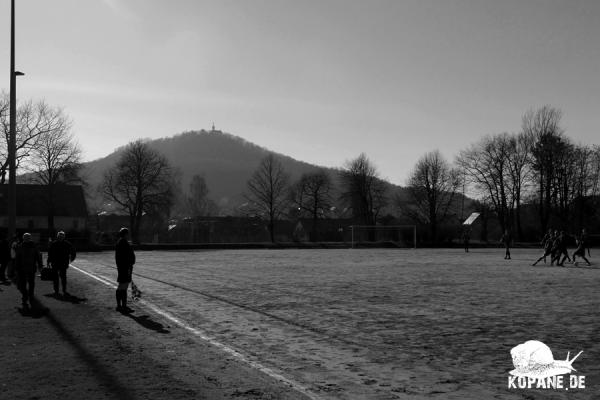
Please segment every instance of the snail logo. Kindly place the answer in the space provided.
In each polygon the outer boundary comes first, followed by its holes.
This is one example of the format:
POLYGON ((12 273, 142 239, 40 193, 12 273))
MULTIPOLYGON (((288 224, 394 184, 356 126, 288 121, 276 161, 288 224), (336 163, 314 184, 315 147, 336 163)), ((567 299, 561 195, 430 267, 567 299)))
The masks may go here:
POLYGON ((569 351, 565 360, 555 360, 549 347, 540 341, 531 340, 513 347, 511 353, 514 369, 509 372, 509 388, 521 388, 563 389, 567 390, 576 388, 581 389, 585 389, 585 376, 572 375, 571 372, 577 372, 571 364, 584 352, 581 351, 571 359, 569 359, 570 353, 569 351), (570 374, 569 379, 569 385, 567 387, 562 376, 566 374, 570 374))

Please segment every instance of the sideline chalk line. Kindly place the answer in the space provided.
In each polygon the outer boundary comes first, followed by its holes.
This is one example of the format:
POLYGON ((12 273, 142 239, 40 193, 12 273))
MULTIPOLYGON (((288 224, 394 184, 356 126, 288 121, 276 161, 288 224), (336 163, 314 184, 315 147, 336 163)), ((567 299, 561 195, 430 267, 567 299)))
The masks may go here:
MULTIPOLYGON (((304 386, 290 379, 255 361, 249 359, 238 351, 218 341, 202 331, 191 326, 184 321, 171 314, 152 303, 143 299, 136 301, 142 304, 149 308, 156 313, 167 319, 173 323, 212 345, 218 348, 236 359, 247 364, 265 374, 279 381, 284 383, 313 400, 322 400, 304 386)), ((100 276, 82 269, 72 264, 71 265, 72 268, 116 290, 117 285, 106 279, 100 276)))

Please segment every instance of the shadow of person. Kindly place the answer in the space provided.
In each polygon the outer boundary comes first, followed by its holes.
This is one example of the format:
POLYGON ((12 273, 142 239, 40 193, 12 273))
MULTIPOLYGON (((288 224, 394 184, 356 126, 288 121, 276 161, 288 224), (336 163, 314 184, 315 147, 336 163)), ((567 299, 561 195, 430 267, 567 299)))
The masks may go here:
POLYGON ((139 324, 145 328, 152 330, 158 333, 166 334, 170 332, 164 325, 151 319, 148 315, 136 316, 130 313, 126 313, 122 314, 125 315, 132 319, 139 324))
POLYGON ((28 317, 36 319, 41 318, 45 316, 49 313, 49 308, 42 305, 36 301, 32 301, 31 306, 25 307, 23 306, 18 308, 18 312, 24 317, 28 317))
POLYGON ((57 294, 53 293, 49 293, 44 295, 44 296, 49 298, 53 298, 60 301, 69 302, 75 304, 79 304, 87 301, 87 298, 81 298, 74 295, 68 293, 64 295, 57 294))

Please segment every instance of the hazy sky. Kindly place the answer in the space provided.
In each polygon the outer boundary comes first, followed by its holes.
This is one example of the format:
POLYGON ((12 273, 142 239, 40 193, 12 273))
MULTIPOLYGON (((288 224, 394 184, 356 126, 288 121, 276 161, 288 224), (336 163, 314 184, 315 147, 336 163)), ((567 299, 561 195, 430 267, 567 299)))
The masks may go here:
MULTIPOLYGON (((16 0, 17 30, 16 66, 27 75, 18 79, 19 99, 43 99, 51 105, 61 106, 74 122, 74 130, 88 160, 102 157, 137 137, 167 137, 184 131, 216 128, 301 160, 336 167, 364 152, 373 160, 383 177, 402 185, 419 157, 437 148, 451 161, 458 151, 487 134, 519 131, 521 116, 529 109, 548 104, 563 109, 563 128, 577 143, 598 143, 600 119, 600 1, 554 0, 436 0, 355 1, 351 0, 16 0)), ((0 65, 6 66, 0 88, 9 91, 10 0, 0 1, 0 31, 4 32, 0 52, 0 65)))

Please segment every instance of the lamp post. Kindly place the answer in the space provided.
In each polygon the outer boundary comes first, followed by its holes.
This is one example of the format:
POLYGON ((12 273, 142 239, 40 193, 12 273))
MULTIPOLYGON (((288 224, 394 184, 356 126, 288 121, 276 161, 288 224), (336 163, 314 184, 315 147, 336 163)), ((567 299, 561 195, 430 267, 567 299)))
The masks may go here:
POLYGON ((16 232, 16 77, 24 75, 23 73, 15 70, 15 0, 11 0, 11 54, 10 77, 10 118, 8 151, 9 171, 8 205, 7 209, 8 223, 8 230, 9 238, 12 238, 16 232))

